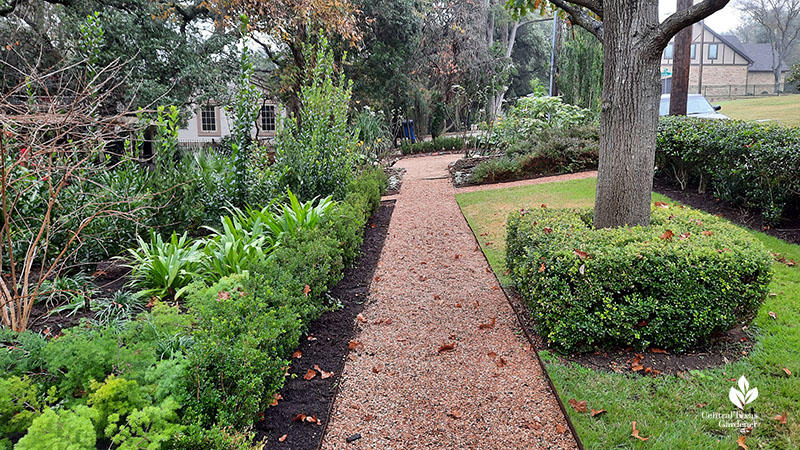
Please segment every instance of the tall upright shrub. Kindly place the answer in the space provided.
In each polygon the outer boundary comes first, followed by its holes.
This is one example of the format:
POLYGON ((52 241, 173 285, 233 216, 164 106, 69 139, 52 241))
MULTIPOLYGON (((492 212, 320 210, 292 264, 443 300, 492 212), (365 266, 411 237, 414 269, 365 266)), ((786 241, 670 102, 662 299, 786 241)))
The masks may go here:
POLYGON ((332 195, 336 199, 342 199, 346 193, 346 187, 354 175, 353 168, 357 157, 356 150, 358 137, 348 126, 348 109, 351 97, 352 82, 347 80, 342 72, 337 69, 332 51, 327 40, 323 38, 318 45, 304 48, 306 60, 311 62, 312 67, 308 84, 302 87, 300 95, 301 105, 299 116, 293 115, 286 119, 277 139, 275 173, 282 193, 287 186, 302 202, 316 197, 332 195))

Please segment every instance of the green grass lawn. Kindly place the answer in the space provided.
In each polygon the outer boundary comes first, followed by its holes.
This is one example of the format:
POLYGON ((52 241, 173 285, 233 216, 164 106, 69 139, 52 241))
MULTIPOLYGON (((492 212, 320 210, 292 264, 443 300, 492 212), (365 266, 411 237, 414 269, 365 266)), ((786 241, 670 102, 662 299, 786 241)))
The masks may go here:
MULTIPOLYGON (((758 341, 752 352, 743 360, 718 368, 692 372, 684 378, 675 375, 647 376, 596 371, 564 361, 547 351, 540 352, 564 404, 570 399, 585 400, 590 408, 608 410, 594 418, 587 413, 578 413, 568 406, 568 411, 586 448, 591 449, 736 449, 737 430, 719 427, 716 420, 703 418, 702 413, 731 413, 735 408, 728 400, 729 389, 737 383, 731 380, 743 375, 759 390, 759 398, 750 404, 761 419, 746 442, 750 449, 800 449, 800 337, 800 266, 790 267, 776 263, 771 292, 754 321, 758 341), (633 420, 647 442, 641 442, 630 436, 633 420), (787 411, 788 423, 781 426, 773 417, 787 411), (793 373, 787 376, 784 367, 793 373), (776 320, 769 316, 774 311, 776 320)), ((538 207, 544 202, 549 208, 591 206, 594 200, 595 178, 556 183, 458 194, 456 198, 496 274, 504 284, 510 282, 505 273, 505 219, 511 211, 524 207, 538 207)), ((800 262, 800 248, 759 232, 749 231, 772 251, 800 262)), ((654 200, 667 200, 655 193, 654 200)))
POLYGON ((789 95, 759 98, 743 99, 714 102, 711 103, 722 105, 721 113, 735 119, 751 120, 770 119, 776 120, 783 125, 792 126, 800 126, 800 94, 789 95))

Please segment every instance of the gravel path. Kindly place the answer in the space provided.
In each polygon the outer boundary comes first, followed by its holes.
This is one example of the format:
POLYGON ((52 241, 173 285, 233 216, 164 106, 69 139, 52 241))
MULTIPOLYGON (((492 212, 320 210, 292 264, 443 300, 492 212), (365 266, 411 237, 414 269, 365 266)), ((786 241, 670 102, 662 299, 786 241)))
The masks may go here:
POLYGON ((571 449, 577 446, 528 342, 521 336, 515 316, 498 285, 454 199, 455 190, 447 177, 447 165, 461 155, 443 155, 403 160, 396 163, 407 169, 372 285, 369 302, 358 323, 361 330, 348 357, 330 423, 322 449, 571 449), (358 433, 362 436, 348 445, 345 439, 358 433))
POLYGON ((593 178, 597 177, 597 170, 589 171, 567 174, 530 179, 499 183, 470 186, 456 189, 455 193, 461 193, 488 190, 513 187, 555 182, 572 180, 576 179, 593 178))

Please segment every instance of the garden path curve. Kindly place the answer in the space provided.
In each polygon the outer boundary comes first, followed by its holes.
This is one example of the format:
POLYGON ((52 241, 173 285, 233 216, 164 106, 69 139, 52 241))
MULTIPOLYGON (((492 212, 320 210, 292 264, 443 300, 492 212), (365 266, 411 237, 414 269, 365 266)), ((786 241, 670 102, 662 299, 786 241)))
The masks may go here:
POLYGON ((480 250, 454 198, 455 190, 447 177, 447 165, 460 155, 443 155, 400 160, 397 165, 407 169, 372 285, 369 301, 358 324, 359 330, 353 344, 361 343, 349 354, 322 449, 568 449, 577 448, 564 417, 528 342, 523 338, 515 316, 480 250), (345 439, 358 433, 362 436, 350 444, 345 439), (455 344, 450 351, 440 347, 455 344))

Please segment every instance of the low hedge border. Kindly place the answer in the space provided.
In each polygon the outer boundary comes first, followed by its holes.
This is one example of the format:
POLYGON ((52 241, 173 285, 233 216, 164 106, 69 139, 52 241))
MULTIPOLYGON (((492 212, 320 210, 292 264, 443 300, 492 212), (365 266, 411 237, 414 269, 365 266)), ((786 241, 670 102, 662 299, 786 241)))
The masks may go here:
POLYGON ((739 205, 759 208, 768 223, 777 223, 787 212, 787 206, 800 204, 800 140, 800 129, 782 126, 778 124, 736 120, 712 120, 684 117, 662 117, 659 122, 657 144, 657 166, 663 174, 673 178, 684 190, 694 183, 701 193, 711 189, 717 198, 739 205))
POLYGON ((238 450, 249 448, 253 438, 252 428, 260 413, 270 406, 283 385, 291 355, 311 320, 335 306, 325 293, 342 278, 344 269, 358 255, 366 220, 374 213, 389 182, 384 172, 377 168, 362 172, 347 188, 347 195, 317 228, 286 236, 270 257, 241 274, 225 277, 209 287, 200 280, 188 288, 183 306, 155 302, 151 310, 120 326, 101 326, 88 322, 65 330, 62 336, 48 340, 41 334, 30 332, 16 333, 0 328, 0 449, 9 449, 17 439, 16 449, 34 449, 71 439, 75 450, 95 449, 95 444, 123 449, 140 448, 238 450))
POLYGON ((652 210, 651 226, 609 229, 592 229, 592 210, 540 209, 518 211, 509 217, 507 228, 507 263, 511 276, 534 317, 538 331, 554 349, 564 352, 590 351, 595 349, 632 346, 641 350, 650 346, 675 351, 683 351, 752 318, 766 295, 771 276, 771 257, 761 244, 733 225, 721 219, 680 205, 657 203, 652 210))

